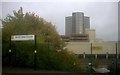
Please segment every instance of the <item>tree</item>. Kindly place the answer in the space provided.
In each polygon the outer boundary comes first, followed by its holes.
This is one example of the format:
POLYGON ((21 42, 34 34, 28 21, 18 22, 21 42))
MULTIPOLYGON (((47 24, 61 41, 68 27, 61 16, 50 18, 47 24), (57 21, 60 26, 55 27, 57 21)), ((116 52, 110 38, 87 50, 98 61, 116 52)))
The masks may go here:
MULTIPOLYGON (((9 15, 2 21, 3 27, 3 32, 2 30, 3 37, 2 35, 3 53, 3 64, 4 66, 9 64, 9 62, 7 62, 9 58, 9 52, 8 54, 10 39, 11 35, 19 35, 24 34, 26 35, 33 34, 37 36, 37 67, 40 69, 57 70, 74 71, 80 71, 80 65, 79 61, 75 55, 73 53, 71 54, 66 50, 65 50, 62 48, 66 45, 65 44, 61 39, 57 31, 56 30, 54 25, 50 22, 45 21, 45 20, 34 13, 28 12, 24 14, 22 10, 22 8, 16 12, 17 11, 13 11, 14 15, 14 16, 9 15), (58 50, 61 50, 59 53, 58 50), (74 64, 75 63, 77 64, 74 64)), ((32 41, 27 41, 23 42, 19 41, 18 42, 12 41, 11 47, 12 51, 12 56, 11 65, 17 67, 33 67, 34 47, 34 42, 32 41)))

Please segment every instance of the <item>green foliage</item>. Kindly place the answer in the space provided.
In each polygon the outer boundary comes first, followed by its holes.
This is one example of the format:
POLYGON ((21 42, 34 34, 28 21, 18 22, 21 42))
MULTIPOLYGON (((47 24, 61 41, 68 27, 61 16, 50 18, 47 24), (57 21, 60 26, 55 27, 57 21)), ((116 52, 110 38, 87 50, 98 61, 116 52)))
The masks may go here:
POLYGON ((94 59, 92 63, 93 63, 93 67, 99 68, 97 67, 101 64, 100 63, 99 59, 94 59))
POLYGON ((71 71, 75 71, 77 72, 81 71, 80 62, 78 58, 72 53, 68 52, 68 51, 63 49, 63 48, 65 45, 65 44, 61 39, 55 28, 56 27, 52 25, 52 23, 46 21, 42 18, 38 16, 33 13, 28 12, 24 14, 23 13, 22 8, 16 12, 17 11, 13 11, 14 15, 15 16, 8 15, 5 20, 4 18, 3 22, 3 29, 2 34, 3 34, 2 38, 3 56, 3 64, 4 66, 8 66, 10 64, 11 66, 20 67, 33 67, 34 63, 34 41, 12 41, 11 44, 11 48, 12 52, 11 53, 11 58, 12 58, 9 62, 10 55, 8 51, 9 49, 10 39, 11 35, 21 35, 19 34, 25 35, 23 34, 28 35, 33 34, 37 36, 37 67, 38 69, 53 70, 71 71), (58 51, 59 50, 61 51, 58 51))

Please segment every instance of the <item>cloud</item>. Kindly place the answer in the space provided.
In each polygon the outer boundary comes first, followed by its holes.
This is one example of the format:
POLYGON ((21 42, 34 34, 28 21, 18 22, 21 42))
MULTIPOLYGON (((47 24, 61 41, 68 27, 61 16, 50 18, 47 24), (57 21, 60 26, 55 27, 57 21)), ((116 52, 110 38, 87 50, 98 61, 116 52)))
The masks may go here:
POLYGON ((117 28, 118 26, 117 21, 118 23, 117 15, 118 17, 117 8, 117 2, 17 2, 19 3, 13 2, 7 2, 3 3, 2 11, 3 13, 3 18, 5 18, 7 14, 12 14, 13 9, 14 10, 18 10, 22 5, 24 12, 31 11, 29 12, 34 12, 38 15, 44 18, 48 21, 51 21, 55 26, 56 24, 57 30, 60 34, 64 34, 65 24, 65 17, 68 16, 72 15, 72 12, 76 11, 80 11, 84 12, 84 14, 90 17, 91 27, 92 28, 96 30, 96 33, 97 37, 102 39, 110 41, 115 40, 117 40, 118 35, 117 34, 117 28), (115 36, 110 36, 113 35, 115 36))

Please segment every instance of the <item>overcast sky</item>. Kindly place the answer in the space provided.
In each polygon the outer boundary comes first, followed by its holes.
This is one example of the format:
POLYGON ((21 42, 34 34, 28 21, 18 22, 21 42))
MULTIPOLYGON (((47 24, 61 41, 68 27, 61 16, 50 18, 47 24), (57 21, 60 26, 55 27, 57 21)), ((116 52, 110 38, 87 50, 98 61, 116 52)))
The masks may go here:
POLYGON ((65 32, 65 17, 68 16, 72 15, 72 12, 84 12, 85 16, 89 16, 90 18, 90 25, 91 29, 95 29, 96 31, 96 37, 102 39, 106 41, 116 41, 118 38, 118 9, 117 2, 72 2, 74 1, 70 2, 64 1, 66 2, 3 2, 2 5, 2 18, 4 18, 9 14, 13 15, 12 11, 14 10, 18 10, 21 7, 23 7, 24 14, 26 12, 33 12, 42 17, 46 20, 52 22, 56 27, 59 34, 63 35, 65 32))

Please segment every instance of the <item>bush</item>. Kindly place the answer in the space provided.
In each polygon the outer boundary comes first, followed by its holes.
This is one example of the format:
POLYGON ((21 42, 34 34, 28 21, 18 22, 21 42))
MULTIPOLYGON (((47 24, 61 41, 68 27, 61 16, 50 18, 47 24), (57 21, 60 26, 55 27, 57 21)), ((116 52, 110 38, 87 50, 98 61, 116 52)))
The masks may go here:
POLYGON ((34 41, 12 41, 11 44, 11 49, 12 51, 10 55, 8 51, 9 51, 10 37, 13 35, 27 35, 32 34, 36 35, 37 47, 37 55, 36 53, 37 59, 36 57, 37 67, 38 69, 51 70, 71 71, 81 71, 80 62, 78 58, 72 53, 70 53, 66 50, 63 49, 64 46, 65 48, 65 44, 61 39, 55 28, 52 24, 52 23, 46 21, 42 18, 41 18, 33 13, 29 13, 23 14, 22 9, 21 7, 19 11, 18 9, 18 12, 14 11, 14 16, 8 15, 4 21, 2 22, 3 24, 3 30, 2 34, 3 34, 2 38, 3 56, 3 66, 8 66, 10 65, 14 67, 33 67, 34 65, 34 49, 35 51, 34 45, 34 41), (11 55, 11 60, 9 60, 10 58, 11 55), (59 52, 57 51, 60 50, 59 52))

